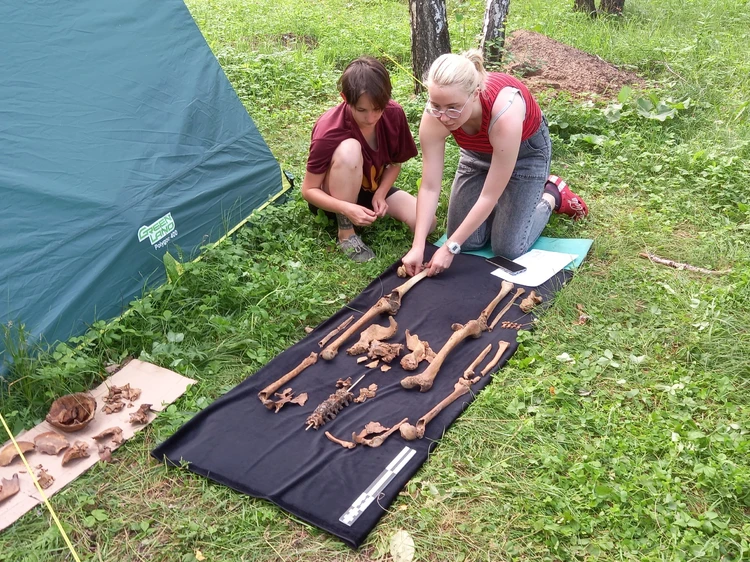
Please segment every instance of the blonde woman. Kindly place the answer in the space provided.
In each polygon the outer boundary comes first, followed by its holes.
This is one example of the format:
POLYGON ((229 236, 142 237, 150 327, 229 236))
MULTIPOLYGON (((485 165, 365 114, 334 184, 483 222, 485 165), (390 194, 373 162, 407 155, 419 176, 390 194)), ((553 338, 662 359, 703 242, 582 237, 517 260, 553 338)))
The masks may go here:
POLYGON ((485 72, 481 51, 472 50, 465 53, 441 55, 431 66, 427 79, 428 101, 420 123, 419 136, 423 157, 422 182, 418 193, 416 225, 412 248, 402 260, 411 276, 428 267, 430 277, 450 267, 454 256, 464 250, 478 249, 490 241, 494 253, 513 259, 528 251, 544 229, 552 212, 566 214, 576 220, 588 215, 587 205, 559 178, 550 175, 551 145, 547 124, 538 104, 524 84, 508 74, 485 72), (425 243, 438 203, 442 183, 446 140, 451 134, 460 148, 460 157, 450 196, 447 228, 448 240, 434 255, 427 265, 423 266, 425 243))

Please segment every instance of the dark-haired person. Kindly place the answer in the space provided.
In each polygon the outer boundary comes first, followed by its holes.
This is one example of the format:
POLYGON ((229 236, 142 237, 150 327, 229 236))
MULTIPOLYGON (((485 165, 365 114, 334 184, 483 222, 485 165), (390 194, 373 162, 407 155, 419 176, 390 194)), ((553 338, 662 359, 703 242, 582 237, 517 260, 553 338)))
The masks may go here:
POLYGON ((529 250, 544 229, 552 212, 565 214, 576 220, 588 215, 587 205, 559 177, 550 176, 551 144, 547 125, 538 104, 524 84, 508 74, 485 72, 481 51, 471 50, 466 53, 441 55, 431 66, 427 79, 428 101, 420 124, 419 135, 423 158, 422 182, 418 194, 417 220, 412 248, 402 259, 408 274, 413 275, 422 270, 426 236, 429 232, 430 218, 437 206, 442 184, 446 139, 452 134, 460 149, 460 157, 449 200, 447 232, 448 241, 436 251, 427 267, 430 277, 450 267, 454 256, 461 251, 482 248, 489 240, 494 254, 513 259, 529 250))
POLYGON ((338 228, 338 245, 345 254, 356 262, 365 262, 375 257, 373 252, 354 231, 354 227, 368 226, 378 218, 388 215, 407 224, 413 232, 416 222, 416 197, 394 187, 402 163, 418 154, 403 108, 390 98, 392 88, 389 73, 378 60, 368 57, 362 57, 350 62, 337 83, 344 102, 322 114, 313 128, 309 155, 301 190, 313 213, 319 208, 336 217, 338 228))

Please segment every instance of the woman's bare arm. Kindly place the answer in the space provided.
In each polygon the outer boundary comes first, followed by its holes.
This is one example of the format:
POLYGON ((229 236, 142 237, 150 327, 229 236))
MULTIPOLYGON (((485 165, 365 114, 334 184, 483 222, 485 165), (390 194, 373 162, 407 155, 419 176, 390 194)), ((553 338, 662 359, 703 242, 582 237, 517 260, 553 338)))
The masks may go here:
POLYGON ((424 113, 422 117, 419 132, 419 138, 422 151, 422 176, 417 198, 416 224, 412 248, 402 260, 407 270, 407 274, 413 275, 421 271, 427 234, 430 232, 437 207, 442 186, 445 152, 445 143, 449 132, 438 120, 424 113))
POLYGON ((423 161, 421 183, 418 193, 417 212, 417 222, 414 239, 424 247, 424 241, 429 233, 431 224, 436 211, 441 190, 443 177, 446 140, 449 134, 446 128, 434 117, 424 114, 420 123, 419 136, 423 161))

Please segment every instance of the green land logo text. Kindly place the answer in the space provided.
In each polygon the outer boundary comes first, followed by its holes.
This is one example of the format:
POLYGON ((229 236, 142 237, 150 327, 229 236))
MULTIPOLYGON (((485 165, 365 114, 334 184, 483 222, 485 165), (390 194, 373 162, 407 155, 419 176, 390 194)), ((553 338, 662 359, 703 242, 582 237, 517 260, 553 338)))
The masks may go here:
POLYGON ((148 238, 150 243, 157 249, 167 245, 171 239, 175 238, 178 234, 175 223, 170 212, 160 218, 150 225, 139 227, 138 234, 139 243, 148 238))

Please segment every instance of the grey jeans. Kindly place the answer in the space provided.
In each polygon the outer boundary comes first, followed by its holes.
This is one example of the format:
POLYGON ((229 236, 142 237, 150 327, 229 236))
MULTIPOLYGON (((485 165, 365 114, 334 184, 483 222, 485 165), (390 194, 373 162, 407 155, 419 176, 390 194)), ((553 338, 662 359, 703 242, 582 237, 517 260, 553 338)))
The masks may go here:
MULTIPOLYGON (((546 119, 543 119, 537 132, 528 139, 521 142, 517 161, 507 186, 487 220, 462 244, 462 248, 468 250, 478 249, 486 245, 489 238, 494 254, 513 259, 528 251, 546 226, 552 211, 551 206, 542 199, 545 184, 550 172, 551 144, 546 119)), ((478 199, 483 188, 493 155, 461 149, 459 161, 450 196, 448 212, 448 238, 459 227, 478 199)))

